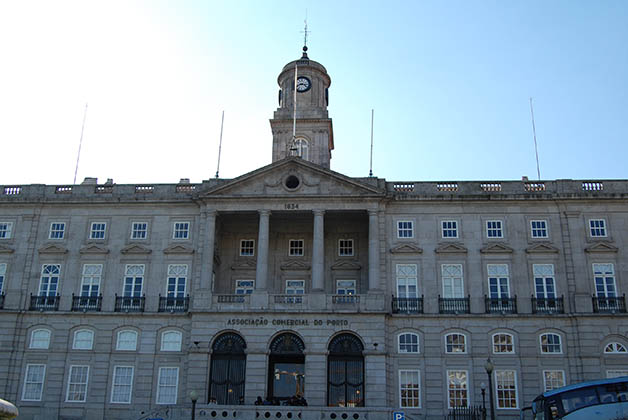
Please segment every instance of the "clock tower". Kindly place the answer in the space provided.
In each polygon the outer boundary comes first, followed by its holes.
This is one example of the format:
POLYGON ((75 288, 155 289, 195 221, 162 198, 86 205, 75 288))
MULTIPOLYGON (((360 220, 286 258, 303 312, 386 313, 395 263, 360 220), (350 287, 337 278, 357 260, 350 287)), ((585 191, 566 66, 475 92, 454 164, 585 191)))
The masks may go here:
POLYGON ((321 64, 308 58, 307 51, 307 46, 304 46, 302 57, 285 65, 278 77, 279 91, 279 106, 270 121, 273 137, 272 162, 291 156, 297 156, 329 169, 330 165, 331 153, 334 147, 332 121, 328 116, 327 108, 329 99, 328 89, 331 82, 326 70, 321 64), (295 70, 296 72, 296 118, 295 117, 295 70), (293 124, 296 119, 296 124, 295 134, 293 137, 293 124))

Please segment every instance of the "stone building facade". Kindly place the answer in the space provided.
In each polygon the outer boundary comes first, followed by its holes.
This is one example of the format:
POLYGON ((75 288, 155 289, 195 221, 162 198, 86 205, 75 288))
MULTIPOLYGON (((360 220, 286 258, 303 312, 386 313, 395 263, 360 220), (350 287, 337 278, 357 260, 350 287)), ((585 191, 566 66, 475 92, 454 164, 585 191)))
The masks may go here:
POLYGON ((388 419, 397 411, 412 419, 441 418, 452 407, 482 404, 482 386, 488 389, 487 358, 492 364, 491 385, 499 418, 517 417, 519 410, 545 389, 589 379, 628 374, 628 326, 624 294, 628 286, 628 181, 593 181, 389 182, 381 178, 351 178, 329 169, 334 136, 327 108, 330 79, 323 66, 304 55, 286 66, 279 77, 280 105, 271 122, 273 134, 273 163, 234 179, 210 179, 199 184, 121 185, 88 179, 80 185, 46 185, 2 186, 0 200, 0 388, 3 398, 16 402, 24 419, 100 419, 191 418, 191 392, 197 393, 196 418, 388 419), (309 407, 254 406, 257 396, 281 399, 303 395, 309 407), (293 133, 295 67, 297 72, 296 129, 293 133))

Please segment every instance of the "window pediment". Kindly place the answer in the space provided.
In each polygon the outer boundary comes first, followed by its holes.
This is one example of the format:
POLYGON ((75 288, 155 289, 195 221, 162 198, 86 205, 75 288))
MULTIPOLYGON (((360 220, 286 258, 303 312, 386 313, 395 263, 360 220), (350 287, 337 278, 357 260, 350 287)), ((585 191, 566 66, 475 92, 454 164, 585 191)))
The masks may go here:
POLYGON ((67 248, 54 244, 48 244, 50 245, 46 245, 39 249, 39 253, 42 254, 64 254, 68 252, 67 248))
POLYGON ((356 261, 341 261, 332 265, 331 268, 333 270, 360 270, 362 267, 360 263, 356 261))
POLYGON ((165 254, 192 254, 196 251, 191 247, 185 246, 186 245, 176 244, 177 245, 172 245, 164 249, 163 252, 165 254))
POLYGON ((510 247, 504 244, 500 243, 495 243, 487 246, 481 249, 480 252, 484 254, 491 253, 505 254, 506 253, 513 253, 514 250, 510 247))
POLYGON ((450 244, 444 244, 439 246, 434 250, 438 254, 448 254, 463 253, 467 253, 467 248, 460 244, 452 243, 450 244))
POLYGON ((88 244, 84 246, 79 250, 80 254, 107 254, 109 253, 109 249, 100 245, 93 243, 88 243, 88 244))
POLYGON ((421 254, 423 253, 423 249, 415 245, 411 244, 402 244, 391 248, 389 253, 396 254, 421 254))
POLYGON ((125 246, 120 252, 125 255, 147 255, 152 253, 152 250, 142 245, 138 244, 133 244, 131 245, 125 246))
POLYGON ((558 248, 557 248, 552 245, 548 243, 540 243, 534 245, 527 248, 525 249, 526 253, 540 253, 544 254, 551 253, 557 253, 559 252, 558 248))
POLYGON ((255 270, 256 268, 256 263, 257 262, 246 259, 248 260, 236 261, 231 267, 232 270, 255 270))
POLYGON ((4 245, 0 245, 0 254, 10 254, 14 252, 14 249, 4 245))
POLYGON ((586 248, 585 247, 585 252, 590 253, 617 253, 619 249, 615 246, 607 242, 598 242, 593 245, 586 248))
POLYGON ((285 263, 284 263, 280 266, 281 270, 288 271, 293 270, 291 271, 296 271, 300 270, 302 271, 309 270, 311 265, 300 261, 290 261, 285 263))

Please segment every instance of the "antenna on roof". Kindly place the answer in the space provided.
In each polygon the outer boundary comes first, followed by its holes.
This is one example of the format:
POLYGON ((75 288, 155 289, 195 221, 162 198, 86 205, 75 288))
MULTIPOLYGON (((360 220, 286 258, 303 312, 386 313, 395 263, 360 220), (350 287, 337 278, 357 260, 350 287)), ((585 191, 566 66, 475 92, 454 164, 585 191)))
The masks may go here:
POLYGON ((88 104, 86 103, 84 112, 84 116, 82 124, 80 139, 78 152, 76 164, 75 169, 73 184, 76 184, 76 180, 78 169, 80 156, 83 137, 85 123, 88 104))
POLYGON ((370 163, 369 178, 373 176, 372 166, 373 168, 373 129, 374 113, 374 109, 372 109, 371 116, 371 138, 370 157, 370 163))
POLYGON ((538 151, 536 135, 533 108, 532 101, 532 97, 530 97, 530 105, 532 122, 533 134, 535 149, 537 172, 538 179, 540 182, 541 177, 540 176, 540 169, 538 151))
POLYGON ((219 149, 218 155, 217 172, 216 170, 215 178, 219 178, 219 170, 221 153, 221 149, 223 133, 224 119, 224 110, 222 111, 221 128, 220 132, 219 149))

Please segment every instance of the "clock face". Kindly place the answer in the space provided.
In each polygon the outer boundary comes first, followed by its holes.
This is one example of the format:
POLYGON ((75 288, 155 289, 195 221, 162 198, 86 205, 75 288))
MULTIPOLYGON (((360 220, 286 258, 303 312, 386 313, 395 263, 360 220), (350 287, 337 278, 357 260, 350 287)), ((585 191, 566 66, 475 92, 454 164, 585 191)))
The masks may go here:
POLYGON ((304 92, 308 91, 311 87, 311 80, 306 77, 302 76, 297 78, 296 84, 296 88, 298 92, 304 92))

